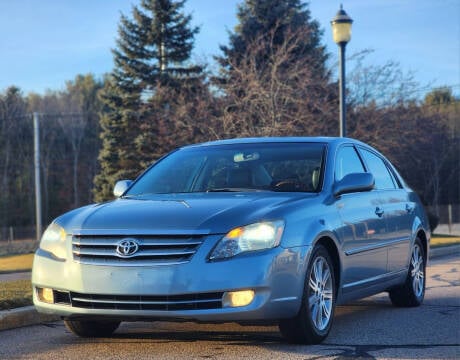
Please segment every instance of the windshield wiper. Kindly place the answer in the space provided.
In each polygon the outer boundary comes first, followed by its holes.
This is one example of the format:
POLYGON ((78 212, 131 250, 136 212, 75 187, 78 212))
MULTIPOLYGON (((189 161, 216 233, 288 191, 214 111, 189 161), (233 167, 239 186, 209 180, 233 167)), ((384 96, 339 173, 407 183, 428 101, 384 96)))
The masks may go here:
POLYGON ((128 195, 124 195, 120 196, 120 198, 125 199, 132 199, 137 197, 141 195, 142 194, 126 194, 128 195))
POLYGON ((132 199, 141 197, 146 196, 155 195, 164 194, 162 193, 140 193, 138 194, 129 194, 121 196, 120 198, 127 199, 132 199))

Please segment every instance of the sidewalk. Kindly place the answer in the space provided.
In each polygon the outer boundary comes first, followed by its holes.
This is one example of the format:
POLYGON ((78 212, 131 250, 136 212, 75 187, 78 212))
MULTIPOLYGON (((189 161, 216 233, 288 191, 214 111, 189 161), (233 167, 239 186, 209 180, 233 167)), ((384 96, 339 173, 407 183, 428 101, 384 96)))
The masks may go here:
POLYGON ((25 280, 30 280, 31 278, 31 272, 29 271, 25 271, 23 272, 18 272, 4 273, 0 273, 0 282, 5 281, 25 280))
POLYGON ((449 226, 446 224, 439 224, 435 229, 434 233, 436 234, 451 235, 456 236, 460 236, 460 223, 455 223, 454 225, 453 223, 450 229, 451 230, 449 233, 449 226))

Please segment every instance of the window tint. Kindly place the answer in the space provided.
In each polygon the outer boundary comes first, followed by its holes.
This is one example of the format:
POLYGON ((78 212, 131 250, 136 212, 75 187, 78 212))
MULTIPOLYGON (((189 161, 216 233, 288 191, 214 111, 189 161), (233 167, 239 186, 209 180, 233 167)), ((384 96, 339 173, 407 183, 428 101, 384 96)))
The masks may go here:
POLYGON ((126 195, 131 196, 164 193, 182 193, 195 192, 256 190, 279 191, 285 192, 294 191, 316 192, 320 190, 321 169, 325 148, 325 144, 315 143, 257 143, 253 144, 235 144, 200 146, 185 148, 176 151, 157 163, 138 179, 126 195))
POLYGON ((365 172, 364 168, 360 159, 354 147, 350 146, 346 146, 339 149, 336 160, 335 169, 335 177, 336 181, 338 181, 348 174, 353 173, 358 173, 365 172))
POLYGON ((373 153, 363 149, 362 148, 361 152, 368 167, 370 172, 372 173, 375 179, 375 189, 392 189, 396 187, 391 175, 386 165, 382 159, 373 153))

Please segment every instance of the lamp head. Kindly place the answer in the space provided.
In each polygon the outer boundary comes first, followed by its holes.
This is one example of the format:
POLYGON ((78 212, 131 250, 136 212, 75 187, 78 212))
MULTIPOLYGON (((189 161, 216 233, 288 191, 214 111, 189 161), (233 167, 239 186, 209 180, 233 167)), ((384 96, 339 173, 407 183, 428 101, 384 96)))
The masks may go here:
POLYGON ((333 39, 337 44, 346 43, 350 41, 351 37, 351 30, 353 21, 343 9, 342 5, 340 5, 340 9, 332 20, 331 23, 333 35, 333 39))

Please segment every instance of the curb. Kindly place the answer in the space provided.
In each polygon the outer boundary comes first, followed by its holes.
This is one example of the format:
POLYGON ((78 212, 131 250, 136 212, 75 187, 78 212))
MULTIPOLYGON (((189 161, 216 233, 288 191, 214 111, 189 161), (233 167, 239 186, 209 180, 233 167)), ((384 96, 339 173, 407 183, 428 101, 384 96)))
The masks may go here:
MULTIPOLYGON (((26 307, 18 308, 10 310, 0 311, 0 331, 5 330, 48 322, 61 320, 59 316, 38 313, 33 306, 28 306, 26 307)), ((430 249, 430 260, 436 258, 448 255, 460 255, 460 244, 455 244, 453 245, 437 247, 430 249)))
POLYGON ((436 258, 448 255, 460 255, 460 244, 456 244, 452 245, 442 246, 432 248, 431 247, 429 252, 430 254, 430 260, 434 258, 436 258))
POLYGON ((5 275, 15 273, 31 273, 31 269, 22 269, 18 270, 4 270, 0 271, 0 275, 5 275))
POLYGON ((55 315, 40 314, 35 310, 34 306, 29 306, 8 310, 0 311, 0 331, 5 330, 26 326, 38 324, 46 322, 56 321, 60 319, 60 317, 55 315))

